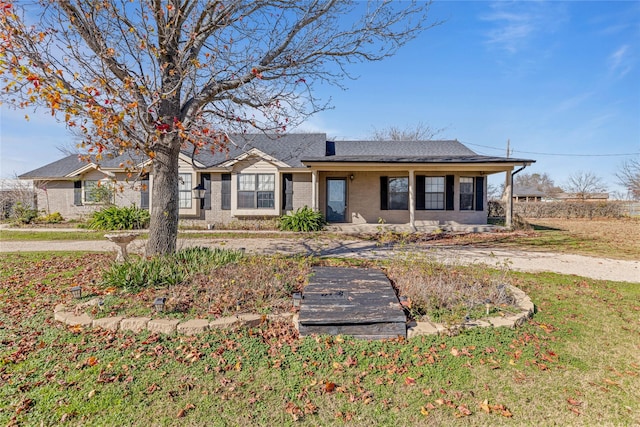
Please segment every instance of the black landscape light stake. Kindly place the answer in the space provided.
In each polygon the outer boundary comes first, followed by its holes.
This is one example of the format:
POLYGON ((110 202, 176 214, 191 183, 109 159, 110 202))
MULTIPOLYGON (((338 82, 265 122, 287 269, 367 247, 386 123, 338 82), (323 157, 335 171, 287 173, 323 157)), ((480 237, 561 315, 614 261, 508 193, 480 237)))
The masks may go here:
POLYGON ((73 298, 80 299, 82 296, 82 291, 80 286, 75 286, 70 289, 71 295, 72 293, 73 298))
POLYGON ((165 308, 166 297, 156 297, 154 301, 154 308, 157 313, 163 312, 165 308))

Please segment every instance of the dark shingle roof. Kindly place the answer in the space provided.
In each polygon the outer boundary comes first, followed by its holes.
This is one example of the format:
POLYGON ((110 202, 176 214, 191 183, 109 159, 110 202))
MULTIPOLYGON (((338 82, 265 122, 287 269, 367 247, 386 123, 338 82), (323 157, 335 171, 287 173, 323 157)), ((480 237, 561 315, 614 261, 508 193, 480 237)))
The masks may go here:
POLYGON ((508 158, 478 155, 457 140, 437 140, 433 141, 335 141, 335 155, 328 156, 308 157, 303 158, 303 162, 350 162, 373 163, 469 163, 504 162, 508 163, 515 162, 533 162, 533 160, 508 158))
POLYGON ((85 161, 80 160, 77 155, 73 154, 31 171, 23 174, 18 177, 22 179, 57 178, 59 177, 63 177, 87 165, 85 161))
MULTIPOLYGON (((315 133, 313 134, 292 134, 278 135, 256 134, 229 135, 230 142, 222 152, 213 152, 205 148, 195 155, 194 159, 206 168, 211 168, 219 166, 230 160, 238 157, 254 148, 294 168, 306 167, 306 163, 321 162, 400 163, 509 163, 534 162, 533 160, 486 156, 478 155, 456 140, 424 141, 326 141, 326 134, 315 133)), ((87 163, 78 159, 78 155, 71 155, 19 176, 22 179, 39 179, 62 178, 84 167, 87 163)), ((114 158, 106 156, 98 162, 93 161, 104 169, 118 169, 122 163, 129 164, 132 159, 139 163, 145 160, 140 157, 133 159, 128 153, 114 158)), ((191 151, 185 149, 182 153, 191 158, 191 151)))
POLYGON ((92 163, 98 165, 104 169, 117 169, 121 167, 121 164, 129 164, 132 160, 135 164, 146 159, 139 156, 134 156, 127 154, 113 157, 106 154, 100 161, 96 161, 93 155, 90 162, 80 159, 78 154, 73 154, 21 175, 17 178, 24 179, 35 179, 62 178, 92 163))
POLYGON ((335 148, 336 156, 356 156, 363 155, 381 157, 419 157, 454 156, 472 156, 477 154, 456 140, 434 140, 432 141, 335 141, 335 148))
MULTIPOLYGON (((205 148, 193 158, 207 167, 215 167, 229 160, 233 159, 254 148, 287 164, 292 167, 304 167, 301 158, 323 156, 325 151, 326 134, 293 134, 277 135, 255 134, 246 134, 242 135, 230 135, 230 142, 225 151, 213 153, 205 148)), ((190 151, 184 151, 183 154, 190 156, 190 151)))

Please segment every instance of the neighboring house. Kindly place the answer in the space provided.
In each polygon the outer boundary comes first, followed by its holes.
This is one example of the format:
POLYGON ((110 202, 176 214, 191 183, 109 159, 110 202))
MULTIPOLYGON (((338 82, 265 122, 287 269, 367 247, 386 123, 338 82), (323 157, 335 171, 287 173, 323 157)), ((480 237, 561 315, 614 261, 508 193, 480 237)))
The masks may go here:
POLYGON ((532 186, 522 186, 514 185, 513 192, 513 202, 539 202, 547 198, 546 193, 532 186))
POLYGON ((14 208, 19 204, 29 208, 35 207, 36 203, 35 194, 32 181, 23 181, 15 179, 0 179, 0 219, 6 219, 14 214, 14 208))
POLYGON ((555 199, 561 201, 572 201, 601 202, 609 200, 609 193, 605 192, 599 192, 597 193, 559 193, 554 196, 555 199))
MULTIPOLYGON (((487 224, 487 175, 507 172, 508 181, 514 168, 530 165, 534 160, 496 157, 478 155, 457 141, 327 141, 325 134, 290 134, 278 136, 257 134, 253 135, 231 135, 227 149, 222 152, 203 151, 191 157, 189 153, 183 151, 180 161, 180 217, 205 224, 228 223, 233 220, 276 217, 301 207, 308 206, 323 213, 329 222, 362 224, 383 222, 397 224, 424 225, 487 224), (195 187, 204 188, 203 199, 193 199, 195 187)), ((33 179, 38 189, 38 203, 46 203, 51 212, 57 211, 67 218, 82 216, 95 209, 90 190, 101 181, 106 185, 111 178, 123 183, 126 177, 121 158, 109 159, 96 163, 82 163, 73 155, 22 175, 20 179, 33 179)), ((153 173, 151 169, 144 185, 126 186, 115 195, 115 204, 149 207, 153 173)), ((139 167, 146 163, 140 160, 139 167)))

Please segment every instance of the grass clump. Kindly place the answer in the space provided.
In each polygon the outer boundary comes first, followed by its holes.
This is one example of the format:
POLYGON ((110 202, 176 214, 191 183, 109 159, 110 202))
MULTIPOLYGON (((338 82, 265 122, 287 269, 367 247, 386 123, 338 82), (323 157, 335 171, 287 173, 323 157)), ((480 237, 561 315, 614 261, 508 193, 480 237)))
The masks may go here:
POLYGON ((103 273, 102 280, 104 285, 123 289, 128 292, 138 292, 143 289, 175 286, 185 282, 196 274, 213 269, 229 263, 235 262, 244 256, 241 251, 221 249, 211 249, 204 247, 194 247, 181 250, 174 254, 149 258, 144 258, 123 263, 114 263, 103 273))
POLYGON ((93 213, 88 222, 89 228, 96 230, 126 230, 143 229, 148 227, 150 219, 150 215, 148 211, 133 205, 126 207, 109 206, 93 213))
POLYGON ((281 231, 311 232, 316 231, 321 231, 326 224, 326 222, 321 212, 312 209, 306 206, 304 206, 291 213, 281 217, 279 223, 279 227, 281 231))
POLYGON ((400 295, 408 298, 407 308, 412 317, 419 320, 425 318, 435 322, 450 324, 456 323, 511 311, 514 301, 507 285, 511 282, 505 269, 493 272, 484 266, 476 266, 448 265, 437 262, 427 254, 415 253, 408 253, 394 259, 388 264, 387 273, 400 295))

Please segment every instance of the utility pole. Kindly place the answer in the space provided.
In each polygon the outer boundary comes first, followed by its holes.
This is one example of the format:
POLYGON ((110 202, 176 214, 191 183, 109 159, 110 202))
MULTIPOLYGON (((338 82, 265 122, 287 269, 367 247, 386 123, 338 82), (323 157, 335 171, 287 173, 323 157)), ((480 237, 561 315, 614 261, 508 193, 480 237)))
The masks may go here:
MULTIPOLYGON (((505 225, 508 229, 512 227, 513 207, 513 176, 511 170, 507 170, 505 173, 505 187, 504 191, 505 201, 505 225)), ((507 142, 506 157, 509 158, 510 156, 510 139, 508 139, 507 142)))

